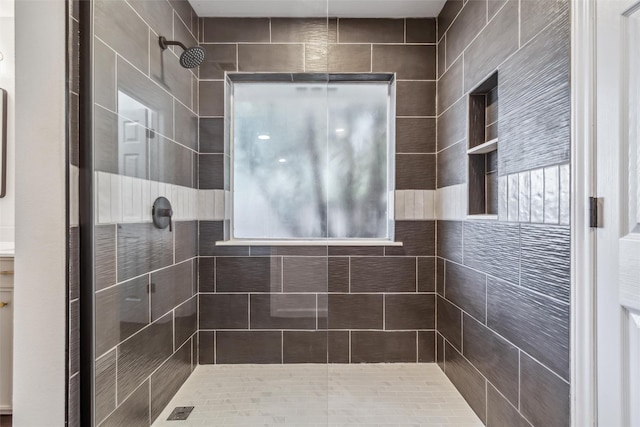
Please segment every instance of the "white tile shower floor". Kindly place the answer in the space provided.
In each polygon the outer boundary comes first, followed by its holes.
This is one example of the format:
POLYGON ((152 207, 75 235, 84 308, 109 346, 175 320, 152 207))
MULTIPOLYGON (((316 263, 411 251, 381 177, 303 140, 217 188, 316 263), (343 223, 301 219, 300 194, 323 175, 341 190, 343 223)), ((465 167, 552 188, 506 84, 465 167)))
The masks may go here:
POLYGON ((483 425, 442 371, 434 364, 371 364, 332 365, 307 364, 303 365, 199 365, 152 426, 158 427, 205 426, 329 426, 426 426, 467 427, 483 425), (176 406, 195 406, 187 421, 165 421, 176 406))

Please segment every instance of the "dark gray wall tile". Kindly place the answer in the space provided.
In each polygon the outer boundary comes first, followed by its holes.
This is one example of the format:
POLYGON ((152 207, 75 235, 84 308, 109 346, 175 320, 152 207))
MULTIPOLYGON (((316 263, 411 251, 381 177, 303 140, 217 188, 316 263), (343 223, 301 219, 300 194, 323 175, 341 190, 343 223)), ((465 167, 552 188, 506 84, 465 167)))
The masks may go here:
POLYGON ((199 329, 248 329, 249 325, 248 315, 248 309, 249 299, 247 294, 233 294, 232 295, 218 294, 213 295, 201 294, 199 297, 199 329))
POLYGON ((431 256, 435 255, 435 221, 395 221, 395 240, 403 243, 403 247, 395 247, 389 246, 385 247, 385 256, 398 256, 402 255, 409 256, 431 256))
MULTIPOLYGON (((170 94, 161 88, 143 73, 133 67, 126 61, 118 57, 117 64, 117 90, 123 92, 154 112, 151 122, 151 129, 167 137, 173 136, 173 100, 170 94)), ((135 120, 139 117, 127 117, 128 113, 124 110, 118 109, 118 113, 130 119, 135 120)), ((106 0, 107 3, 119 3, 121 0, 113 1, 106 0)))
POLYGON ((520 406, 522 414, 535 425, 554 426, 570 426, 570 386, 564 381, 525 354, 521 352, 521 402, 520 406))
POLYGON ((95 369, 95 418, 97 425, 109 414, 116 408, 116 351, 115 349, 96 360, 95 369))
POLYGON ((463 0, 448 0, 443 7, 440 13, 437 18, 438 39, 442 38, 442 37, 449 28, 458 14, 459 14, 463 6, 464 2, 463 0))
POLYGON ((283 257, 283 288, 284 292, 326 292, 328 284, 328 258, 324 257, 283 257))
POLYGON ((437 58, 438 66, 437 64, 438 72, 438 77, 439 79, 446 70, 446 36, 444 36, 437 46, 437 58))
POLYGON ((97 293, 95 297, 95 350, 98 357, 149 324, 149 276, 145 275, 102 291, 97 293))
POLYGON ((444 297, 445 285, 445 272, 446 274, 445 259, 437 257, 436 266, 436 288, 438 295, 444 297))
POLYGON ((144 22, 129 5, 128 3, 122 0, 100 0, 95 2, 94 9, 94 31, 96 35, 139 69, 147 71, 148 67, 148 27, 144 22))
POLYGON ((522 288, 515 287, 497 279, 489 278, 488 289, 487 326, 495 331, 546 365, 564 378, 569 379, 569 319, 570 313, 569 306, 530 292, 522 288))
POLYGON ((519 350, 514 346, 477 321, 465 314, 463 318, 463 354, 477 369, 515 405, 518 406, 519 378, 519 350))
POLYGON ((447 343, 445 346, 445 373, 483 423, 486 423, 486 380, 457 350, 447 343))
POLYGON ((201 46, 205 49, 205 60, 199 68, 200 75, 198 76, 202 79, 223 79, 226 71, 232 72, 237 71, 237 50, 236 45, 230 44, 205 44, 201 46))
POLYGON ((210 117, 224 117, 224 105, 225 99, 224 82, 220 81, 201 81, 199 84, 199 112, 201 116, 210 117))
POLYGON ((96 290, 103 289, 116 283, 116 234, 114 225, 96 225, 94 228, 95 254, 95 282, 96 290))
POLYGON ((177 392, 191 374, 191 343, 183 346, 172 355, 150 378, 151 384, 151 422, 155 421, 177 392))
MULTIPOLYGON (((165 36, 170 39, 173 33, 173 9, 168 2, 151 2, 144 0, 133 0, 128 2, 152 29, 156 33, 162 36, 165 36)), ((153 49, 159 45, 151 45, 153 49)))
POLYGON ((133 391, 173 353, 173 314, 168 314, 131 337, 118 347, 118 361, 117 365, 118 379, 118 401, 121 401, 133 391))
POLYGON ((266 295, 254 294, 250 296, 250 329, 316 329, 316 295, 310 294, 272 294, 266 295))
POLYGON ((412 295, 399 295, 389 294, 385 296, 385 330, 402 330, 431 329, 435 328, 435 295, 416 294, 412 295))
POLYGON ((270 23, 268 18, 204 18, 203 22, 204 26, 203 39, 204 43, 249 42, 270 42, 270 23))
POLYGON ((80 332, 79 328, 80 324, 80 300, 69 302, 69 324, 68 347, 68 354, 69 360, 68 362, 69 376, 79 372, 80 366, 80 332))
POLYGON ((199 147, 200 153, 216 153, 223 154, 225 149, 224 142, 224 118, 201 118, 199 122, 199 147))
POLYGON ((398 118, 396 121, 396 153, 432 153, 436 152, 436 120, 432 118, 398 118))
POLYGON ((404 43, 404 20, 398 19, 339 19, 339 43, 404 43))
POLYGON ((300 19, 278 18, 271 18, 271 41, 274 43, 307 43, 326 44, 330 42, 335 42, 337 36, 336 31, 336 24, 335 20, 328 20, 324 18, 304 18, 300 19))
POLYGON ((397 79, 418 80, 436 80, 436 47, 432 45, 374 45, 372 51, 372 72, 385 72, 396 73, 397 79))
POLYGON ((490 383, 487 386, 487 427, 499 427, 503 426, 524 427, 532 427, 522 416, 515 407, 510 404, 490 383))
POLYGON ((383 256, 385 248, 382 246, 328 246, 328 252, 329 256, 383 256))
POLYGON ((416 189, 434 190, 436 187, 436 156, 433 154, 396 154, 396 176, 395 189, 416 189))
POLYGON ((570 227, 562 227, 527 225, 523 224, 521 228, 521 265, 520 282, 521 286, 531 289, 540 293, 557 299, 566 303, 570 303, 571 269, 571 254, 570 227))
MULTIPOLYGON (((457 102, 463 96, 463 62, 462 58, 458 58, 438 80, 437 112, 440 114, 457 102)), ((457 123, 457 127, 461 125, 461 123, 457 123)))
POLYGON ((416 292, 416 259, 406 257, 353 257, 351 260, 351 292, 416 292))
POLYGON ((251 246, 250 252, 251 256, 293 256, 316 257, 326 257, 328 252, 327 246, 320 245, 318 246, 251 246))
POLYGON ((216 288, 217 292, 280 292, 282 289, 281 276, 281 264, 282 260, 278 257, 222 257, 216 259, 216 288))
POLYGON ((486 319, 486 275, 452 262, 447 262, 445 269, 445 281, 446 285, 445 292, 445 297, 459 307, 480 321, 484 323, 486 319))
POLYGON ((383 295, 377 295, 365 294, 361 295, 353 294, 330 294, 328 297, 328 329, 383 329, 383 295))
POLYGON ((355 44, 343 45, 331 44, 327 46, 326 44, 307 44, 305 47, 305 62, 306 72, 371 72, 371 44, 355 44))
POLYGON ((490 74, 495 71, 500 64, 518 49, 518 15, 519 1, 511 0, 479 35, 468 48, 464 56, 464 88, 466 92, 476 87, 490 74))
POLYGON ((198 257, 198 292, 215 292, 215 258, 210 258, 198 257))
POLYGON ((175 234, 175 262, 178 263, 193 258, 197 255, 198 243, 198 225, 196 221, 176 221, 173 225, 175 234))
POLYGON ((198 168, 199 178, 199 189, 225 189, 224 170, 224 154, 201 154, 198 156, 199 162, 198 168))
POLYGON ((500 136, 499 170, 501 175, 533 169, 544 166, 570 162, 570 87, 569 70, 570 46, 569 25, 566 19, 559 19, 545 32, 521 49, 500 67, 499 94, 500 95, 498 132, 500 136), (526 80, 522 78, 524 72, 527 76, 526 80))
POLYGON ((445 362, 444 358, 445 352, 445 340, 443 336, 436 332, 436 362, 442 371, 444 372, 445 366, 445 362))
POLYGON ((418 260, 418 292, 436 292, 436 257, 419 257, 418 260))
POLYGON ((396 85, 396 107, 398 116, 435 116, 436 110, 435 106, 436 96, 436 83, 432 81, 399 81, 396 85))
MULTIPOLYGON (((457 263, 462 263, 462 235, 463 223, 460 221, 437 221, 437 253, 439 257, 447 259, 457 263)), ((442 274, 439 270, 438 275, 442 274)))
POLYGON ((437 188, 441 188, 453 185, 461 184, 467 182, 467 173, 466 169, 467 161, 467 150, 466 139, 455 144, 440 152, 437 157, 437 188))
POLYGON ((221 331, 216 333, 216 363, 221 364, 278 364, 282 363, 282 359, 281 355, 282 345, 281 332, 259 331, 243 331, 233 332, 221 331))
POLYGON ((447 32, 446 55, 447 61, 447 65, 452 64, 454 60, 458 57, 486 24, 486 0, 473 0, 475 1, 466 2, 461 12, 455 19, 453 23, 447 32))
POLYGON ((399 332, 353 331, 351 334, 351 363, 377 363, 412 362, 416 362, 416 332, 399 332))
POLYGON ((116 97, 116 53, 110 48, 97 38, 94 38, 94 102, 115 112, 117 108, 116 97))
POLYGON ((437 297, 437 328, 439 333, 450 343, 458 349, 461 349, 462 339, 462 311, 441 297, 437 297))
POLYGON ((174 101, 175 117, 175 140, 179 143, 195 151, 198 151, 198 132, 199 120, 197 114, 196 114, 188 108, 181 104, 180 102, 174 101))
POLYGON ((520 246, 520 235, 519 224, 484 221, 465 221, 464 226, 464 246, 463 254, 464 264, 478 270, 517 284, 519 280, 520 246))
POLYGON ((200 365, 207 364, 214 364, 214 331, 198 331, 198 361, 200 365))
POLYGON ((436 331, 418 331, 418 363, 432 363, 436 362, 436 331))
POLYGON ((189 300, 181 305, 176 307, 175 312, 175 348, 179 347, 183 344, 195 333, 198 328, 198 320, 197 316, 198 312, 198 300, 196 295, 189 300))
POLYGON ((438 118, 437 128, 437 150, 440 151, 466 138, 466 127, 468 111, 468 102, 467 98, 462 98, 446 111, 438 118))
POLYGON ((238 47, 238 71, 245 72, 304 72, 304 45, 300 44, 262 44, 250 45, 240 44, 238 47))
POLYGON ((299 331, 283 331, 283 363, 327 363, 328 357, 327 349, 328 345, 328 331, 303 332, 299 331))
POLYGON ((169 2, 175 10, 177 15, 176 18, 180 17, 179 18, 186 25, 188 29, 193 35, 197 35, 197 30, 195 21, 197 17, 195 13, 188 0, 169 0, 169 2))
POLYGON ((560 16, 563 16, 563 20, 567 16, 570 8, 570 1, 566 0, 542 0, 540 1, 532 1, 522 2, 521 9, 521 41, 522 45, 527 43, 554 20, 560 16))
POLYGON ((350 260, 346 257, 328 257, 328 275, 327 292, 349 292, 350 274, 350 260))
POLYGON ((406 43, 436 43, 436 18, 412 18, 410 19, 406 19, 406 43))
POLYGON ((228 247, 222 246, 216 246, 216 242, 221 241, 225 239, 224 221, 199 221, 199 256, 249 256, 249 247, 247 246, 228 247))
POLYGON ((488 0, 487 10, 488 14, 488 19, 491 20, 496 14, 504 5, 507 1, 508 0, 488 0))
POLYGON ((350 359, 350 346, 349 331, 328 331, 328 348, 327 350, 329 363, 349 363, 350 359))
POLYGON ((156 136, 150 143, 150 180, 188 187, 195 187, 198 185, 193 181, 195 163, 197 155, 192 151, 163 137, 156 136))
POLYGON ((69 250, 69 301, 79 298, 79 255, 80 250, 79 231, 79 226, 69 227, 69 240, 68 244, 69 250))
POLYGON ((126 425, 128 427, 148 427, 150 424, 150 406, 149 381, 146 380, 125 400, 119 406, 101 425, 108 427, 121 427, 126 425))
POLYGON ((192 297, 195 293, 196 286, 194 274, 193 261, 187 261, 153 273, 151 275, 151 319, 154 321, 192 297))

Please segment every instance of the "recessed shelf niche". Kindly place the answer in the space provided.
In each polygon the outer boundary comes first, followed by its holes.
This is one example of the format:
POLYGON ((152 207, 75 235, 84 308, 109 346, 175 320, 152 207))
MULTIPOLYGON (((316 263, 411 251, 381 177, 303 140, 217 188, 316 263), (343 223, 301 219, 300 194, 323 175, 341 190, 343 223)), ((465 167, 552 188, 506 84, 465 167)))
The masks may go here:
POLYGON ((483 215, 496 216, 498 212, 498 95, 498 73, 496 72, 470 93, 469 98, 468 161, 468 215, 483 215))

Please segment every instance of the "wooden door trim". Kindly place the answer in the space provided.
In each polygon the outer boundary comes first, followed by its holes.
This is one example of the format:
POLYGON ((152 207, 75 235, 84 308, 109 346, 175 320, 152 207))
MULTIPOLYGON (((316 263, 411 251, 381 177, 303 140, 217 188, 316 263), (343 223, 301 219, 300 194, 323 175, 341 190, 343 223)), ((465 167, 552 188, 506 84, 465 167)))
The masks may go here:
POLYGON ((572 107, 571 170, 572 191, 571 204, 571 271, 572 307, 571 354, 572 426, 597 426, 596 360, 596 234, 589 226, 588 198, 596 195, 596 103, 596 0, 573 0, 571 5, 572 23, 571 103, 572 107))

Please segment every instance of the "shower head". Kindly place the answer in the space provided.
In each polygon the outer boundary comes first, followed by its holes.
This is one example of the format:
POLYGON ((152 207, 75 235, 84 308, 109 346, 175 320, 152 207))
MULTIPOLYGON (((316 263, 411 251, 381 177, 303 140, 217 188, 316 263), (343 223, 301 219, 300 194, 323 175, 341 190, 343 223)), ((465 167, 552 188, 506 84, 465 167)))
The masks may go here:
POLYGON ((205 50, 199 46, 196 46, 188 48, 182 43, 178 41, 168 41, 165 37, 161 36, 159 38, 159 43, 160 47, 164 50, 170 45, 175 45, 179 46, 184 50, 180 57, 179 61, 181 66, 185 68, 194 68, 200 66, 204 60, 205 56, 205 50))

